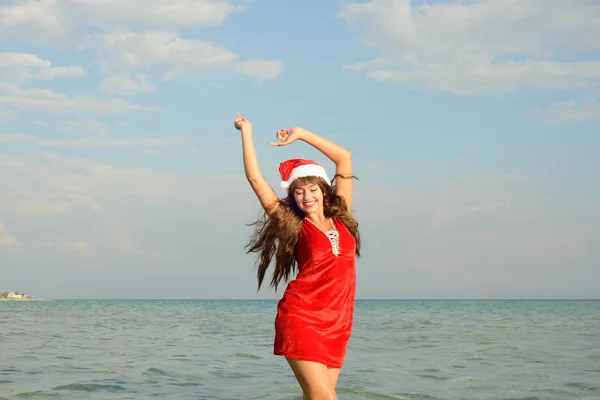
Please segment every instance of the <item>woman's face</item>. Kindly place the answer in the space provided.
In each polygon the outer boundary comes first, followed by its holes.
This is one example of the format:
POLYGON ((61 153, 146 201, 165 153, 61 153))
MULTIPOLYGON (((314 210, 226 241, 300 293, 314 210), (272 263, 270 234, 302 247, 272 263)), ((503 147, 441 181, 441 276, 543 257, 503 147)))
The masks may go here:
POLYGON ((315 183, 306 183, 308 184, 296 186, 293 190, 294 199, 299 209, 306 214, 310 214, 324 210, 323 209, 323 201, 324 195, 319 185, 315 183))

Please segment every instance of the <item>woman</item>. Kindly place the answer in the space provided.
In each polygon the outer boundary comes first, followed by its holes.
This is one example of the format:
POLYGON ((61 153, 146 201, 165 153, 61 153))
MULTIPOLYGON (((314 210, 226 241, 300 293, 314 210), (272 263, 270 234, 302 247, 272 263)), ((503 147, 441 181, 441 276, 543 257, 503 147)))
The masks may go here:
POLYGON ((315 147, 336 164, 336 185, 332 186, 323 167, 313 161, 300 159, 288 160, 280 164, 281 186, 287 189, 287 198, 279 199, 260 172, 252 136, 252 126, 245 117, 238 115, 233 125, 241 131, 245 174, 265 211, 264 219, 255 223, 256 229, 247 251, 260 253, 258 269, 258 288, 260 289, 266 270, 275 255, 275 269, 270 284, 276 291, 281 279, 288 280, 292 272, 297 272, 296 278, 289 282, 282 298, 278 303, 275 331, 274 355, 285 356, 304 392, 303 399, 336 399, 335 388, 345 355, 352 328, 355 291, 355 257, 360 255, 360 239, 357 223, 350 213, 352 202, 352 164, 350 152, 326 139, 301 128, 284 129, 277 132, 278 142, 268 143, 274 146, 286 146, 299 139, 315 147))

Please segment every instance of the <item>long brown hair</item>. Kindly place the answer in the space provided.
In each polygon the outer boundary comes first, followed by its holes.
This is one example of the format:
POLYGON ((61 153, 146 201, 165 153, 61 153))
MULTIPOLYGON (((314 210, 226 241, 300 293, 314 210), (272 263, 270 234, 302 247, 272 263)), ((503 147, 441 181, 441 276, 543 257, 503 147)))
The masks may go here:
MULTIPOLYGON (((295 250, 304 217, 304 213, 299 209, 293 195, 295 189, 299 186, 311 184, 318 184, 323 194, 323 211, 326 218, 338 218, 350 231, 356 242, 356 255, 360 258, 360 245, 361 241, 357 222, 350 213, 344 198, 335 194, 335 184, 329 185, 323 178, 312 176, 295 179, 289 188, 287 197, 278 200, 279 204, 276 211, 270 217, 265 211, 262 218, 250 224, 256 226, 255 230, 246 248, 248 253, 254 252, 259 254, 257 271, 258 285, 259 290, 272 259, 275 255, 275 268, 270 285, 276 291, 281 280, 289 280, 290 274, 296 270, 295 250)), ((336 175, 333 180, 340 175, 336 175)), ((353 179, 343 177, 343 179, 353 179)))

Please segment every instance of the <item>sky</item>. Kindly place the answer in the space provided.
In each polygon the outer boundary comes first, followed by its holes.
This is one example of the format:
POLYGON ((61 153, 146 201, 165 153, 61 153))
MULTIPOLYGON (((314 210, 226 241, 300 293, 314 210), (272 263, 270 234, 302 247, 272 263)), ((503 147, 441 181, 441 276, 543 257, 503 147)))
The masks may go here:
POLYGON ((266 286, 257 292, 254 255, 247 255, 244 248, 253 230, 247 225, 260 217, 260 206, 243 174, 240 133, 232 127, 238 112, 252 121, 261 171, 280 197, 286 194, 279 186, 278 163, 293 156, 320 161, 332 176, 334 164, 303 141, 284 147, 268 147, 278 129, 300 126, 332 140, 352 151, 355 176, 353 211, 363 238, 362 256, 357 262, 357 298, 438 299, 600 299, 600 40, 600 2, 593 0, 372 0, 368 1, 184 0, 0 0, 0 291, 19 291, 42 298, 246 298, 280 298, 284 285, 275 293, 266 286))

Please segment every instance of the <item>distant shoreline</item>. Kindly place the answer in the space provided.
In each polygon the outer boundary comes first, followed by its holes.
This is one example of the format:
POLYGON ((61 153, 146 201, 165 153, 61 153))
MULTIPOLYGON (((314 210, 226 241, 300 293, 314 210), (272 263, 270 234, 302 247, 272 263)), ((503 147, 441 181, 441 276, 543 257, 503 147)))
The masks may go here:
POLYGON ((0 301, 37 301, 42 300, 42 299, 35 297, 29 296, 24 293, 17 291, 13 292, 0 292, 0 301))

